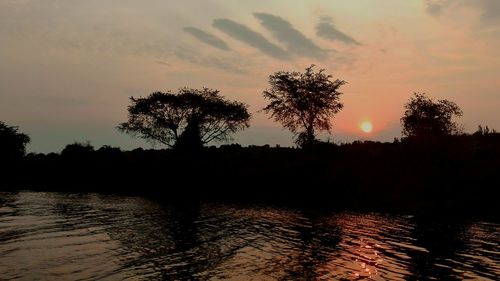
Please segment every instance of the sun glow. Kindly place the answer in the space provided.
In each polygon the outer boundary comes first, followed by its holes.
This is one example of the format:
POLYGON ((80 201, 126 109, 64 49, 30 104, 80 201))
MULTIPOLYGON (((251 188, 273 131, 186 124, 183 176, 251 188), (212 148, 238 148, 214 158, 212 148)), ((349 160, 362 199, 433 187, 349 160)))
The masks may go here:
POLYGON ((363 132, 368 133, 372 132, 373 128, 373 124, 369 121, 365 121, 360 124, 360 128, 363 132))

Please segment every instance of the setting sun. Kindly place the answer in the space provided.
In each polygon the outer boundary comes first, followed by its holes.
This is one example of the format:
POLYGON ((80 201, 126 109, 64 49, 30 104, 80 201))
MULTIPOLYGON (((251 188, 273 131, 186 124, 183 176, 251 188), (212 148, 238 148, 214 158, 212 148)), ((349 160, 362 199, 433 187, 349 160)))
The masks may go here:
POLYGON ((373 124, 369 121, 365 121, 360 124, 360 128, 363 132, 368 133, 372 132, 373 128, 373 124))

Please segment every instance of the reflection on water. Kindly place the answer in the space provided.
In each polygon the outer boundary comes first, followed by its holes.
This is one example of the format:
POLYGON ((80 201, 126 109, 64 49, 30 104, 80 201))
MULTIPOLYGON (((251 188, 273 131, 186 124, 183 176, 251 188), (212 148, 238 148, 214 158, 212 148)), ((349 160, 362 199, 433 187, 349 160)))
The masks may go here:
POLYGON ((214 204, 166 206, 145 199, 91 194, 23 193, 0 193, 0 279, 49 280, 67 279, 76 280, 139 280, 162 279, 172 280, 215 279, 248 280, 411 280, 473 279, 495 280, 500 276, 499 249, 499 224, 484 222, 457 222, 422 220, 409 216, 348 213, 317 214, 288 209, 214 204))

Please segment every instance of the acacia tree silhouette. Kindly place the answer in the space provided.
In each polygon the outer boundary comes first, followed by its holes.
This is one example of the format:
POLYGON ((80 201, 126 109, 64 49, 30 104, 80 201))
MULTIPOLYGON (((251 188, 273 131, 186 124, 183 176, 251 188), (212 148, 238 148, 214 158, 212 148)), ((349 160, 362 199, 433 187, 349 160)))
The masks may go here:
POLYGON ((23 157, 26 151, 26 146, 30 141, 30 137, 27 135, 18 131, 18 127, 14 126, 10 126, 1 121, 0 122, 0 158, 8 159, 14 157, 23 157))
POLYGON ((403 117, 401 119, 401 123, 403 127, 402 134, 407 137, 424 137, 441 136, 457 134, 461 132, 459 125, 451 120, 455 116, 462 116, 462 111, 456 103, 448 100, 440 100, 435 102, 424 93, 415 93, 405 105, 406 110, 403 117))
POLYGON ((196 148, 212 141, 227 141, 231 134, 249 127, 250 114, 247 109, 248 105, 240 102, 226 100, 223 96, 219 95, 219 91, 206 88, 201 89, 181 88, 178 93, 166 92, 155 92, 144 98, 130 98, 132 104, 128 108, 128 121, 120 124, 117 128, 121 131, 142 137, 148 141, 161 143, 170 147, 181 148, 196 148))
POLYGON ((285 128, 289 129, 295 136, 297 144, 302 147, 310 146, 316 142, 316 131, 327 130, 330 134, 331 128, 331 120, 334 114, 338 113, 344 106, 339 100, 340 95, 339 88, 348 82, 338 79, 331 81, 332 76, 324 73, 325 69, 320 69, 319 72, 313 72, 314 64, 305 69, 305 73, 280 71, 269 76, 269 83, 271 87, 263 92, 263 97, 271 102, 262 110, 267 113, 271 113, 271 117, 276 121, 281 122, 285 128))

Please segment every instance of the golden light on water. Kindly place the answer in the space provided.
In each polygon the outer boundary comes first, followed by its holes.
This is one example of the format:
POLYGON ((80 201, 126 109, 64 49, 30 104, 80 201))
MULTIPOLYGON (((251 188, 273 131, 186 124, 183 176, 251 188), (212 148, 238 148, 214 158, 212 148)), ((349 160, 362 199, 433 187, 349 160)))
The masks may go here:
POLYGON ((369 121, 365 121, 360 124, 360 128, 363 132, 368 133, 372 132, 373 128, 373 124, 369 121))

